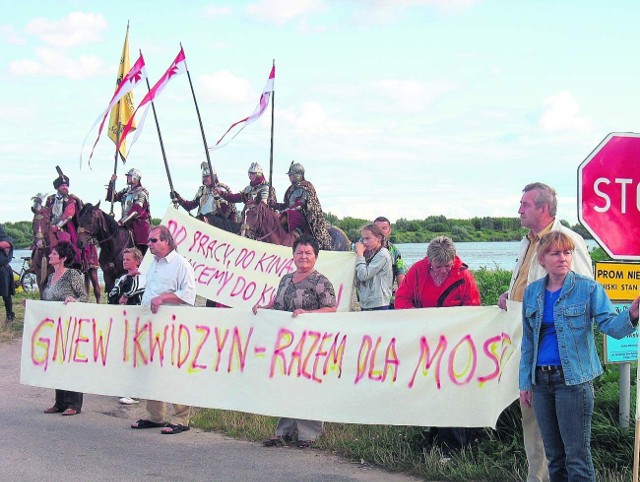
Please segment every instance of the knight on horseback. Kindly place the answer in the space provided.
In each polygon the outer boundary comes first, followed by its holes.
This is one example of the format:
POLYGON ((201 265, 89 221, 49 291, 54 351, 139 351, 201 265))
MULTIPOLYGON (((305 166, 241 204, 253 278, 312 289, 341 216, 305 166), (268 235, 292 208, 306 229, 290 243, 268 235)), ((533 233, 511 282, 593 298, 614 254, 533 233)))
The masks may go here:
POLYGON ((221 191, 218 193, 226 200, 235 203, 241 202, 246 204, 250 200, 256 202, 262 202, 271 207, 276 206, 276 199, 275 190, 270 187, 264 176, 263 169, 257 162, 252 162, 248 170, 248 175, 250 182, 240 193, 233 193, 221 191))
POLYGON ((213 216, 219 216, 234 223, 238 223, 236 206, 234 204, 227 201, 222 197, 222 193, 230 193, 230 188, 226 185, 220 182, 214 169, 212 173, 207 162, 201 163, 202 175, 202 184, 198 189, 192 201, 188 201, 181 197, 175 190, 170 193, 171 199, 179 204, 187 211, 190 211, 197 206, 198 210, 196 218, 209 224, 214 224, 213 216))
POLYGON ((137 169, 132 168, 127 173, 127 187, 118 192, 115 192, 115 183, 118 175, 113 174, 108 185, 106 201, 117 201, 121 202, 121 218, 118 222, 119 226, 124 226, 131 232, 136 247, 145 255, 147 248, 147 243, 151 222, 149 198, 149 194, 146 188, 141 185, 141 172, 137 169))
POLYGON ((82 201, 76 196, 69 193, 69 185, 70 181, 68 176, 64 175, 59 166, 55 166, 59 176, 52 182, 56 192, 48 197, 45 203, 45 208, 50 209, 50 226, 57 242, 64 241, 70 241, 76 251, 75 265, 83 270, 91 268, 97 269, 98 264, 97 255, 97 250, 94 245, 87 246, 83 253, 77 247, 78 234, 77 229, 78 225, 78 221, 77 217, 83 205, 82 201))
POLYGON ((304 233, 308 230, 318 241, 321 249, 330 250, 332 243, 326 222, 323 216, 323 212, 314 187, 309 181, 305 180, 305 170, 302 164, 292 161, 287 174, 291 183, 284 196, 284 202, 276 205, 281 214, 281 219, 288 232, 295 232, 304 233))

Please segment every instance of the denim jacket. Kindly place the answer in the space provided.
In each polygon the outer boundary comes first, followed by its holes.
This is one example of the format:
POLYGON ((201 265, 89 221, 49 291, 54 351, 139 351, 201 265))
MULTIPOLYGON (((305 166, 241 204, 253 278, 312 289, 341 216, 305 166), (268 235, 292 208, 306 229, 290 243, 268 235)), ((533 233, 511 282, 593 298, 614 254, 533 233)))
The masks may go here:
MULTIPOLYGON (((560 358, 566 385, 575 385, 592 380, 601 374, 603 370, 598 357, 594 339, 593 326, 594 319, 600 331, 617 339, 627 336, 634 331, 637 319, 633 325, 628 310, 617 314, 601 285, 588 277, 570 271, 563 284, 560 295, 553 308, 560 358)), ((535 372, 538 354, 545 294, 548 275, 526 287, 523 303, 523 331, 519 377, 520 390, 530 390, 535 381, 535 372)))

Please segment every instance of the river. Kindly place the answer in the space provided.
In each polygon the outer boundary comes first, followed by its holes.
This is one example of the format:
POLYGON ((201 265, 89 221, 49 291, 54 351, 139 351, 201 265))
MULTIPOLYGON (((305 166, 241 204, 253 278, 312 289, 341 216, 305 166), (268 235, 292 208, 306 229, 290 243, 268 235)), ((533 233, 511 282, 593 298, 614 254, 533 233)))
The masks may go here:
MULTIPOLYGON (((519 249, 519 240, 510 242, 457 242, 456 247, 459 257, 473 270, 485 267, 492 269, 499 268, 511 270, 515 264, 519 249)), ((402 243, 397 245, 408 267, 425 256, 428 243, 402 243)), ((22 257, 29 257, 32 253, 28 250, 19 250, 14 250, 14 258, 11 264, 15 271, 20 272, 22 265, 22 257)), ((590 250, 598 246, 594 240, 586 240, 587 244, 590 250)), ((99 276, 102 283, 102 274, 99 270, 99 276)))

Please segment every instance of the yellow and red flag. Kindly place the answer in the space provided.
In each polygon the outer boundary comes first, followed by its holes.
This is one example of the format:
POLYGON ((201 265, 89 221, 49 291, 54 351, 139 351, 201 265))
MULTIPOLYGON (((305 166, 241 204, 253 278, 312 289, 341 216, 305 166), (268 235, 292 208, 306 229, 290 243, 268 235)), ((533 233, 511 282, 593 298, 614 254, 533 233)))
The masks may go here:
MULTIPOLYGON (((119 151, 122 161, 126 163, 126 141, 121 139, 123 128, 131 121, 130 130, 137 129, 136 121, 133 117, 135 109, 134 104, 133 92, 130 91, 112 108, 109 121, 108 131, 108 135, 115 145, 119 147, 119 151)), ((125 39, 117 77, 116 90, 122 81, 123 77, 130 71, 129 44, 128 36, 129 30, 129 25, 127 25, 127 31, 125 39)))

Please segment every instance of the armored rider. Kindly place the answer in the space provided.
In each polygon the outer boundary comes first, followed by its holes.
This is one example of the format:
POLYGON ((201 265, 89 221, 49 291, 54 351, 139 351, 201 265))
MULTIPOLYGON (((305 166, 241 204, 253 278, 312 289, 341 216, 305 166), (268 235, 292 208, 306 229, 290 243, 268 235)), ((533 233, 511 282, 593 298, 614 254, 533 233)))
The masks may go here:
MULTIPOLYGON (((69 241, 76 252, 75 267, 81 267, 83 260, 80 250, 76 247, 78 239, 77 228, 77 217, 83 205, 82 201, 76 196, 69 193, 69 187, 70 181, 68 176, 64 175, 59 166, 55 166, 59 176, 53 182, 53 186, 57 192, 48 197, 45 203, 45 207, 50 209, 50 223, 51 229, 57 241, 69 241)), ((97 265, 97 251, 95 247, 91 248, 88 246, 85 258, 88 263, 92 265, 97 265), (93 250, 96 254, 95 259, 92 259, 93 250)))
POLYGON ((247 201, 262 202, 271 207, 276 206, 276 201, 275 190, 270 187, 264 176, 263 169, 257 162, 252 162, 248 170, 248 175, 250 182, 240 193, 233 193, 220 191, 220 195, 226 200, 235 203, 244 202, 246 205, 247 201))
POLYGON ((136 247, 144 254, 147 249, 147 242, 150 229, 151 220, 149 198, 149 193, 141 184, 141 172, 137 169, 132 168, 126 173, 127 181, 127 187, 118 192, 115 192, 115 183, 118 175, 113 174, 108 185, 106 200, 111 201, 113 195, 113 201, 117 201, 121 202, 121 218, 118 222, 119 225, 127 227, 132 234, 136 247))
POLYGON ((217 215, 235 223, 238 222, 237 217, 237 210, 234 204, 228 202, 222 197, 222 193, 229 194, 231 189, 226 185, 219 182, 215 169, 211 173, 208 162, 202 162, 201 166, 202 172, 202 184, 198 189, 192 201, 184 200, 175 190, 170 193, 172 199, 183 207, 185 210, 190 211, 197 206, 198 210, 196 218, 210 224, 214 224, 212 217, 217 215))
POLYGON ((305 180, 305 171, 302 164, 292 161, 287 174, 291 183, 284 196, 284 202, 277 206, 281 213, 281 219, 289 232, 304 232, 307 225, 311 233, 318 241, 321 249, 331 250, 331 240, 321 206, 314 187, 309 181, 305 180))

